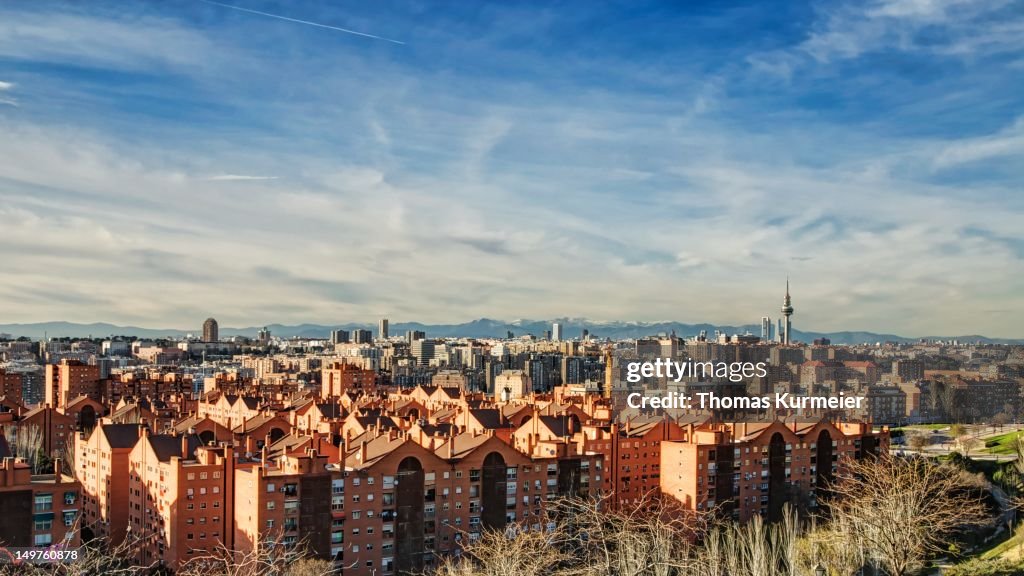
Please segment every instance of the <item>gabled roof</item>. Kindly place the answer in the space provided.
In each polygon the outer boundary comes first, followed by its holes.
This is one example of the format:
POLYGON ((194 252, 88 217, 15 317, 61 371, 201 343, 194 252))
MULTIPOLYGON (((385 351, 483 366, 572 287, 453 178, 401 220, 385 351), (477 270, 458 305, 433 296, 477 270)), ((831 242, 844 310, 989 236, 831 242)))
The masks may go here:
POLYGON ((176 433, 186 433, 190 429, 196 427, 202 423, 207 422, 211 424, 216 428, 229 432, 228 428, 206 416, 190 415, 174 424, 173 428, 176 433))
POLYGON ((80 395, 73 399, 68 402, 64 409, 66 412, 74 408, 80 404, 91 404, 98 405, 102 407, 102 405, 94 400, 85 395, 80 395))
POLYGON ((642 417, 630 420, 628 432, 625 428, 620 428, 620 432, 629 437, 642 437, 659 425, 663 420, 659 417, 642 417))
POLYGON ((336 418, 342 418, 345 414, 345 410, 340 404, 334 403, 317 403, 316 407, 324 419, 325 418, 329 419, 336 418))
POLYGON ((495 409, 471 409, 467 412, 473 418, 485 429, 491 430, 503 427, 507 427, 507 422, 503 423, 499 410, 495 409))
POLYGON ((97 427, 97 431, 101 431, 104 435, 111 448, 132 448, 138 441, 140 434, 140 424, 103 424, 97 427))
POLYGON ((376 426, 380 429, 398 428, 398 424, 389 416, 356 416, 355 420, 361 427, 366 428, 372 426, 376 426))
MULTIPOLYGON (((147 437, 154 452, 159 460, 163 462, 167 462, 174 457, 182 457, 182 436, 165 435, 161 434, 159 435, 150 435, 147 437)), ((197 448, 203 445, 202 440, 196 435, 191 435, 187 437, 187 459, 191 459, 195 457, 195 452, 197 448)))
POLYGON ((539 415, 541 425, 546 427, 557 437, 564 437, 568 435, 568 425, 567 418, 564 417, 539 415))
POLYGON ((468 432, 456 436, 448 441, 444 442, 434 451, 437 456, 444 459, 455 459, 463 457, 471 452, 486 442, 492 437, 487 434, 475 434, 468 432))
POLYGON ((237 434, 247 433, 252 431, 275 419, 279 419, 279 416, 275 412, 267 413, 263 412, 246 420, 241 424, 235 427, 232 431, 237 434))

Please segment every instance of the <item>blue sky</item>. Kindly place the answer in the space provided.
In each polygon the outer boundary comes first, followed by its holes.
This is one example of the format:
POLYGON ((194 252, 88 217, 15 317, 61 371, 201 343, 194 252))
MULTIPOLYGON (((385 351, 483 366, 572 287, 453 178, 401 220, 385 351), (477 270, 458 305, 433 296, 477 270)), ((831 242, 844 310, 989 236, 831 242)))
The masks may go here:
POLYGON ((224 2, 234 6, 390 39, 399 43, 237 10, 206 1, 171 2, 5 3, 0 6, 0 174, 0 318, 11 323, 63 319, 186 328, 213 314, 225 325, 362 320, 460 321, 482 316, 508 319, 575 316, 604 320, 665 320, 754 323, 764 314, 776 316, 787 274, 792 278, 797 325, 816 330, 872 330, 914 335, 981 333, 1009 337, 1024 336, 1024 194, 1024 1, 882 0, 871 2, 515 2, 224 2))

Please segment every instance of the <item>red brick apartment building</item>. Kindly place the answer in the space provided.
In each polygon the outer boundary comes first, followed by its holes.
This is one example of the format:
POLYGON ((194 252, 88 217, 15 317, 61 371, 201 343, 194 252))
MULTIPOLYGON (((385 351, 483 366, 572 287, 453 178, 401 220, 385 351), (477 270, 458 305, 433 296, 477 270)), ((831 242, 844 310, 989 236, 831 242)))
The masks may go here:
POLYGON ((212 551, 219 545, 233 547, 234 468, 237 460, 230 446, 203 446, 196 435, 175 436, 151 434, 143 427, 143 435, 129 454, 128 518, 132 538, 138 538, 138 558, 143 564, 158 563, 174 570, 195 554, 212 551))
POLYGON ((648 414, 613 423, 605 400, 595 396, 536 395, 505 404, 454 389, 426 387, 388 394, 364 394, 335 377, 333 398, 308 395, 285 401, 209 391, 199 402, 197 412, 179 412, 167 435, 151 429, 151 422, 115 423, 108 417, 77 436, 75 474, 82 483, 84 525, 97 536, 138 539, 139 561, 175 568, 220 544, 243 553, 267 542, 303 543, 321 557, 335 559, 347 574, 387 576, 426 570, 487 530, 513 525, 543 530, 547 503, 561 496, 606 497, 612 508, 642 507, 650 496, 672 495, 693 511, 722 506, 737 518, 776 517, 786 502, 813 509, 816 488, 841 465, 843 455, 854 457, 885 448, 885 437, 855 424, 713 424, 701 416, 682 421, 648 414))
POLYGON ((22 393, 23 380, 21 374, 15 373, 8 373, 5 368, 0 367, 0 396, 7 400, 19 404, 23 404, 23 391, 22 393))
POLYGON ((45 404, 56 409, 67 406, 70 401, 80 396, 87 396, 96 400, 101 400, 100 370, 98 366, 90 366, 77 361, 64 359, 58 364, 46 364, 45 393, 45 404))
POLYGON ((818 492, 838 475, 846 457, 857 459, 887 450, 888 440, 886 433, 873 433, 868 424, 820 422, 814 423, 760 423, 712 424, 688 428, 681 439, 662 443, 661 460, 661 489, 664 494, 674 497, 690 510, 707 511, 717 508, 742 522, 759 515, 771 521, 780 520, 785 503, 803 510, 816 509, 818 492))
POLYGON ((75 479, 60 473, 61 461, 55 462, 55 474, 45 475, 33 475, 28 464, 18 459, 8 457, 0 460, 0 531, 0 542, 9 547, 27 547, 63 544, 70 548, 80 546, 80 537, 78 529, 81 500, 81 486, 75 479))
POLYGON ((321 368, 321 397, 326 398, 334 398, 339 397, 348 391, 354 391, 373 392, 376 388, 376 371, 358 367, 345 362, 336 362, 321 368))

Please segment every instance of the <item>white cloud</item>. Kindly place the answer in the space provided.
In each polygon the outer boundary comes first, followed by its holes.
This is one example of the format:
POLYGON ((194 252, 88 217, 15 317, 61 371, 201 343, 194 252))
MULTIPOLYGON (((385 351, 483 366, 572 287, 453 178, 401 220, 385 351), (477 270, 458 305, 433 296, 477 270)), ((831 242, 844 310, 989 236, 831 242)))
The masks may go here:
POLYGON ((1020 0, 874 0, 869 2, 820 3, 817 19, 810 26, 806 39, 791 49, 784 49, 748 56, 748 62, 754 71, 786 78, 808 57, 819 63, 856 58, 868 53, 882 53, 888 51, 918 52, 967 58, 990 54, 1018 51, 1024 47, 1024 11, 1020 11, 1020 0))
POLYGON ((4 96, 3 92, 4 93, 10 92, 15 86, 13 83, 2 81, 0 81, 0 105, 18 106, 18 101, 10 97, 4 96))
POLYGON ((248 175, 238 174, 221 174, 207 177, 206 180, 215 181, 252 181, 275 180, 279 178, 276 176, 248 175))
POLYGON ((937 169, 946 169, 960 165, 994 158, 1012 156, 1018 157, 1024 154, 1024 117, 1020 117, 1014 124, 995 134, 962 139, 942 147, 934 156, 933 167, 937 169))

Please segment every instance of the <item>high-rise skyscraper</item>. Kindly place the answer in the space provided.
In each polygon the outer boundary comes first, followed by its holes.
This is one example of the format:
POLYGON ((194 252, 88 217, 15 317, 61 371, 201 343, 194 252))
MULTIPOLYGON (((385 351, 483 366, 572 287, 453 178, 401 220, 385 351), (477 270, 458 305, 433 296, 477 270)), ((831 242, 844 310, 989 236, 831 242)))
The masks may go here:
POLYGON ((357 344, 372 344, 372 332, 369 330, 357 329, 351 332, 351 341, 357 344))
POLYGON ((419 365, 428 365, 435 356, 435 344, 433 341, 422 339, 417 339, 412 342, 410 346, 410 355, 414 357, 419 365))
POLYGON ((383 318, 379 321, 378 332, 378 338, 381 340, 387 340, 389 336, 389 322, 387 318, 383 318))
POLYGON ((552 324, 552 341, 561 341, 562 337, 562 328, 561 324, 556 322, 552 324))
POLYGON ((772 339, 772 325, 771 318, 767 316, 761 318, 761 338, 762 342, 770 342, 772 339))
POLYGON ((348 343, 350 339, 350 333, 345 330, 332 330, 330 338, 332 344, 348 343))
POLYGON ((794 312, 789 291, 789 281, 787 277, 786 288, 786 292, 781 312, 784 318, 782 327, 783 331, 780 335, 780 339, 782 343, 787 345, 791 343, 791 322, 790 317, 794 312))
POLYGON ((206 319, 203 325, 203 342, 217 342, 219 339, 219 329, 218 322, 213 317, 206 319))

